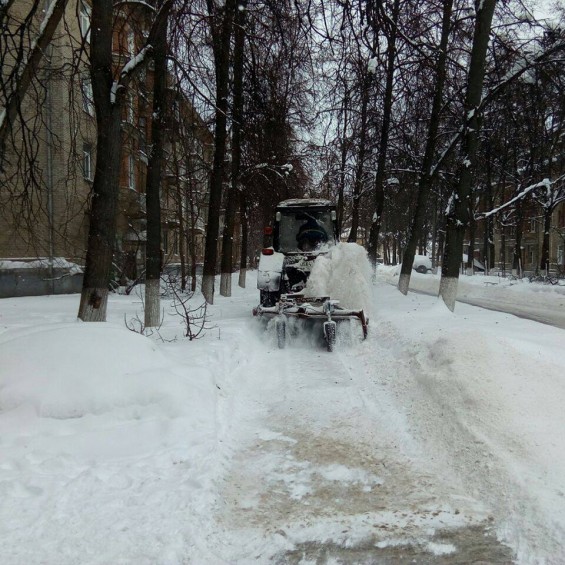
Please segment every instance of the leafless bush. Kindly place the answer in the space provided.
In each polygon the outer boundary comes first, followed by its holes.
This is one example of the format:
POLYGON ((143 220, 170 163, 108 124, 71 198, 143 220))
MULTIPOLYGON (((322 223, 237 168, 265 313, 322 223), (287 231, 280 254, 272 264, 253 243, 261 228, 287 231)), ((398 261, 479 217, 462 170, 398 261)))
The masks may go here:
POLYGON ((207 304, 205 300, 200 304, 193 307, 191 301, 194 297, 194 291, 182 290, 177 276, 173 274, 169 274, 162 278, 164 285, 164 295, 172 299, 172 305, 177 315, 181 317, 184 330, 184 337, 188 337, 190 341, 203 336, 204 332, 213 328, 209 323, 209 319, 207 313, 207 304))
POLYGON ((128 320, 126 315, 124 313, 124 322, 126 326, 130 331, 144 335, 149 337, 155 334, 163 341, 175 341, 173 340, 166 340, 161 336, 160 331, 164 318, 164 311, 161 317, 161 322, 159 326, 155 328, 151 328, 147 329, 144 322, 137 313, 134 317, 128 320))

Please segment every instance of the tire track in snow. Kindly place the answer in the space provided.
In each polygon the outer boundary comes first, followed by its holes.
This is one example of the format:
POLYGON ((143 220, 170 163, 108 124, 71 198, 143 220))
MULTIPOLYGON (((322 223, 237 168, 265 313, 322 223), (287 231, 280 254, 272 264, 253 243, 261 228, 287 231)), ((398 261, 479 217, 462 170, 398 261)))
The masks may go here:
POLYGON ((217 558, 226 563, 268 562, 299 563, 303 557, 323 563, 332 558, 354 563, 418 558, 419 562, 454 563, 460 558, 467 560, 486 559, 491 563, 509 563, 511 554, 491 536, 487 510, 452 485, 438 484, 433 472, 422 464, 395 408, 394 394, 387 390, 391 374, 402 374, 393 355, 373 338, 362 344, 331 354, 313 348, 308 335, 298 336, 285 351, 276 349, 262 337, 245 335, 246 347, 256 352, 247 357, 246 367, 237 371, 230 385, 232 419, 229 438, 234 456, 222 481, 218 486, 218 503, 214 513, 215 531, 208 534, 210 545, 223 548, 217 558))

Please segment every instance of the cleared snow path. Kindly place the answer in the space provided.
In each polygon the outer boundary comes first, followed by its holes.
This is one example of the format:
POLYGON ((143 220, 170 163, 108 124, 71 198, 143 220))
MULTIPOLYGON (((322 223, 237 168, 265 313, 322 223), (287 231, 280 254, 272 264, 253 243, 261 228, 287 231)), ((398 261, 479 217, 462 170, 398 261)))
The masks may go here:
POLYGON ((214 529, 207 533, 207 547, 217 549, 201 558, 229 563, 322 563, 338 561, 348 563, 403 563, 417 559, 421 563, 464 563, 481 560, 491 563, 509 563, 513 552, 495 540, 490 509, 468 495, 455 477, 451 478, 440 451, 435 457, 422 452, 411 431, 410 422, 398 401, 399 387, 411 369, 395 359, 387 329, 376 325, 365 343, 342 344, 338 353, 327 354, 304 329, 282 352, 275 347, 273 331, 250 325, 232 351, 229 362, 235 368, 218 383, 223 395, 221 422, 225 447, 233 454, 218 487, 218 496, 213 515, 214 529))

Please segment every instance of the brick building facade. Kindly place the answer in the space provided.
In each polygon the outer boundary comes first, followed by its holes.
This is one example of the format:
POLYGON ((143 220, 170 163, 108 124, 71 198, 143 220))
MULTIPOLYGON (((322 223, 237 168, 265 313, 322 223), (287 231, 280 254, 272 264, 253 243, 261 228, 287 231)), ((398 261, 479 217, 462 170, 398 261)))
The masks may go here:
MULTIPOLYGON (((0 198, 0 268, 5 269, 13 262, 30 262, 42 257, 50 265, 52 258, 62 258, 78 265, 84 265, 88 228, 89 201, 96 159, 96 125, 87 57, 90 29, 90 3, 84 0, 69 0, 64 16, 42 61, 40 71, 24 100, 22 113, 29 128, 22 128, 18 119, 6 146, 0 198)), ((213 138, 208 128, 185 95, 177 90, 172 81, 170 90, 172 114, 167 134, 167 161, 163 194, 163 239, 165 259, 179 263, 183 251, 185 260, 201 261, 206 199, 213 138), (191 146, 191 155, 186 155, 186 145, 191 146)), ((136 278, 143 269, 145 238, 145 189, 148 146, 151 134, 151 66, 137 77, 131 86, 122 120, 123 146, 121 161, 115 254, 116 276, 136 278)), ((146 26, 144 20, 134 18, 128 13, 116 18, 113 42, 113 57, 116 72, 122 68, 140 46, 146 26)), ((28 14, 33 2, 29 0, 20 0, 11 7, 14 26, 28 14)), ((49 2, 45 2, 45 9, 36 12, 29 35, 28 49, 47 14, 49 2)), ((9 73, 10 65, 4 63, 2 73, 9 73)))

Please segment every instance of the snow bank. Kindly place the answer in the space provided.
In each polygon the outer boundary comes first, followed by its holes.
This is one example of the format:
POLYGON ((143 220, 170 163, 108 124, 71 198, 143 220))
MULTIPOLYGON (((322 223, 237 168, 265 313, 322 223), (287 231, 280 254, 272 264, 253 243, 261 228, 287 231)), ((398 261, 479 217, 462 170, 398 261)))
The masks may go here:
POLYGON ((75 320, 80 295, 63 295, 0 300, 0 528, 0 564, 43 563, 63 565, 113 563, 183 563, 214 502, 212 483, 222 468, 223 455, 218 448, 217 396, 219 392, 209 368, 219 361, 212 348, 200 347, 196 356, 193 342, 178 338, 178 317, 168 315, 161 331, 163 342, 131 332, 123 326, 124 312, 130 317, 141 307, 138 297, 110 295, 109 322, 84 324, 75 320))
MULTIPOLYGON (((461 274, 458 281, 457 296, 458 302, 464 302, 489 309, 507 312, 519 316, 552 324, 561 328, 565 328, 565 285, 548 285, 534 282, 530 283, 528 279, 518 279, 493 275, 476 274, 471 276, 461 274)), ((441 274, 420 274, 413 271, 410 280, 410 290, 437 296, 439 289, 441 274)), ((389 266, 379 265, 377 272, 377 280, 396 286, 398 282, 398 276, 400 272, 400 266, 389 266)))
MULTIPOLYGON (((562 428, 565 387, 563 345, 563 330, 508 315, 458 303, 455 313, 450 313, 438 299, 411 293, 405 298, 393 288, 382 285, 378 292, 385 298, 373 331, 380 344, 390 348, 394 356, 408 365, 410 370, 389 385, 404 405, 412 432, 442 466, 448 460, 468 491, 488 503, 497 524, 497 535, 516 550, 518 563, 563 563, 563 537, 565 513, 564 492, 565 443, 562 428)), ((535 296, 531 285, 517 285, 523 299, 535 296)), ((558 293, 544 293, 548 306, 558 307, 558 293)), ((416 280, 431 281, 436 277, 416 274, 416 280)), ((504 288, 511 294, 515 286, 504 288)), ((483 291, 481 285, 475 285, 476 291, 483 291)), ((488 285, 489 293, 497 289, 488 285)))
POLYGON ((371 285, 371 268, 365 249, 356 243, 339 243, 326 255, 320 256, 316 259, 304 292, 308 296, 327 296, 340 301, 340 306, 352 309, 363 309, 367 315, 371 315, 372 294, 371 285))
POLYGON ((124 328, 105 325, 78 323, 23 330, 11 339, 0 344, 0 413, 23 405, 33 406, 38 416, 62 419, 75 418, 90 414, 99 415, 124 406, 158 406, 166 413, 177 413, 183 402, 189 399, 188 387, 179 378, 167 371, 167 361, 151 340, 124 328))

